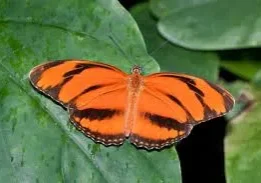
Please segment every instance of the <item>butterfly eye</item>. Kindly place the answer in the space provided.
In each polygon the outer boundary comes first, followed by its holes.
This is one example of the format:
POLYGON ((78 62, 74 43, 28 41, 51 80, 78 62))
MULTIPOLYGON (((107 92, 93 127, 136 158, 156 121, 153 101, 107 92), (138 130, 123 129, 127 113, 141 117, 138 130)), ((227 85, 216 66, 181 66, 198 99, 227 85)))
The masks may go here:
POLYGON ((142 72, 142 67, 141 67, 137 65, 136 65, 132 67, 131 73, 134 74, 141 74, 142 72))

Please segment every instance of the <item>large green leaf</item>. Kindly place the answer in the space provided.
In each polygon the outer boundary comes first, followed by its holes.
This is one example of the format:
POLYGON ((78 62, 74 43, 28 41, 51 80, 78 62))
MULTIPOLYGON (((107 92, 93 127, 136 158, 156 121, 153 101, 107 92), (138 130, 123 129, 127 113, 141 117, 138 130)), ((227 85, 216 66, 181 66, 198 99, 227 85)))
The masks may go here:
MULTIPOLYGON (((199 50, 219 50, 240 48, 259 47, 261 44, 261 36, 260 32, 261 24, 261 19, 260 8, 261 2, 260 0, 240 1, 235 1, 219 0, 215 1, 199 0, 195 2, 193 1, 188 1, 188 5, 184 5, 180 0, 173 0, 173 3, 167 3, 168 7, 166 7, 168 14, 163 14, 160 18, 158 28, 163 36, 172 42, 187 48, 199 50), (176 4, 177 6, 173 8, 176 4)), ((154 5, 152 9, 156 9, 154 5)))
POLYGON ((261 64, 260 49, 245 49, 247 50, 242 50, 224 51, 220 52, 221 63, 222 67, 226 68, 229 71, 233 73, 238 76, 247 80, 252 80, 260 69, 261 68, 261 64))
POLYGON ((195 75, 201 77, 205 78, 212 81, 216 81, 218 74, 219 59, 217 57, 215 53, 207 52, 193 51, 185 49, 170 43, 160 36, 158 33, 156 25, 157 22, 153 18, 150 13, 149 8, 147 3, 135 6, 131 11, 131 12, 138 24, 145 39, 148 49, 148 51, 158 62, 162 71, 172 71, 195 75))
POLYGON ((128 72, 134 63, 144 66, 145 73, 150 73, 159 70, 156 62, 147 54, 144 42, 136 24, 131 17, 121 6, 117 1, 112 0, 64 1, 60 2, 48 0, 7 1, 1 0, 0 5, 0 94, 0 176, 2 182, 142 182, 180 182, 180 174, 179 163, 176 153, 173 148, 150 152, 138 149, 126 142, 122 147, 106 147, 95 143, 73 128, 69 122, 67 111, 33 90, 28 81, 28 73, 32 67, 45 61, 69 58, 75 58, 97 60, 115 65, 128 72))
MULTIPOLYGON (((251 183, 259 183, 261 179, 260 168, 261 170, 261 145, 260 141, 261 137, 261 112, 260 114, 261 106, 261 94, 259 90, 253 87, 248 86, 248 92, 251 92, 254 96, 255 104, 251 107, 241 116, 232 121, 229 125, 229 129, 225 144, 226 167, 227 183, 243 183, 251 181, 251 183)), ((240 90, 237 91, 240 92, 240 90)))

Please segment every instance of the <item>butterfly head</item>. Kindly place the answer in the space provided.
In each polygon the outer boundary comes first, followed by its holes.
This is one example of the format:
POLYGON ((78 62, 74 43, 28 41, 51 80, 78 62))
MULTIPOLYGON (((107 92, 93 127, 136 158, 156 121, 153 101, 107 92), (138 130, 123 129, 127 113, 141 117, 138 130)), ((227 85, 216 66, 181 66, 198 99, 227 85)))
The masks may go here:
POLYGON ((133 65, 131 72, 132 74, 136 74, 140 75, 142 72, 142 67, 137 65, 135 65, 134 67, 133 65))

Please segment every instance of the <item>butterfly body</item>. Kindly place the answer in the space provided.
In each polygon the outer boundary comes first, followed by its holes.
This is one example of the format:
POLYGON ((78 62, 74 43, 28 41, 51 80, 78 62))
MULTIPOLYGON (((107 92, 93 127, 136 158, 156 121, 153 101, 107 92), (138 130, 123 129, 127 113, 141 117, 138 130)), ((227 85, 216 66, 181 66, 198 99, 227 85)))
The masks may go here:
POLYGON ((32 69, 29 76, 32 84, 35 88, 47 95, 68 109, 71 122, 88 137, 105 145, 118 145, 123 143, 126 138, 129 138, 130 142, 139 147, 150 149, 159 149, 174 143, 187 136, 190 132, 193 126, 201 122, 223 115, 233 107, 234 103, 233 97, 225 90, 200 78, 183 74, 171 73, 157 73, 146 76, 141 75, 141 67, 134 66, 130 75, 123 72, 115 67, 105 64, 96 62, 81 60, 65 60, 47 63, 40 65, 32 69))
POLYGON ((132 74, 128 75, 127 86, 127 97, 125 115, 125 127, 124 132, 125 130, 125 135, 127 138, 130 134, 133 127, 134 122, 135 124, 137 113, 137 107, 140 94, 141 93, 144 86, 142 74, 141 76, 141 69, 138 67, 133 67, 132 72, 132 74))

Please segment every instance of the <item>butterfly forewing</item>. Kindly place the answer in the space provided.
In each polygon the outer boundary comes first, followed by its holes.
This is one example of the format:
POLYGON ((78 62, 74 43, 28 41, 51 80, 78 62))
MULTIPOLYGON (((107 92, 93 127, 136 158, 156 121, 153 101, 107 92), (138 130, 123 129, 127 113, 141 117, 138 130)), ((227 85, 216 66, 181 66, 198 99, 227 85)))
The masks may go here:
POLYGON ((200 78, 183 74, 160 73, 158 74, 153 74, 147 77, 146 78, 146 86, 153 88, 161 93, 162 97, 165 96, 171 101, 179 105, 186 113, 188 118, 186 122, 192 122, 197 123, 211 119, 222 115, 226 113, 231 110, 234 104, 234 100, 231 94, 224 89, 216 85, 212 84, 205 80, 200 78))
POLYGON ((55 100, 66 106, 67 104, 71 102, 77 97, 94 90, 100 89, 106 86, 114 85, 122 82, 126 76, 126 74, 114 67, 104 64, 89 61, 73 60, 66 60, 62 61, 49 62, 38 66, 32 69, 29 76, 32 84, 39 90, 48 95, 55 100))

